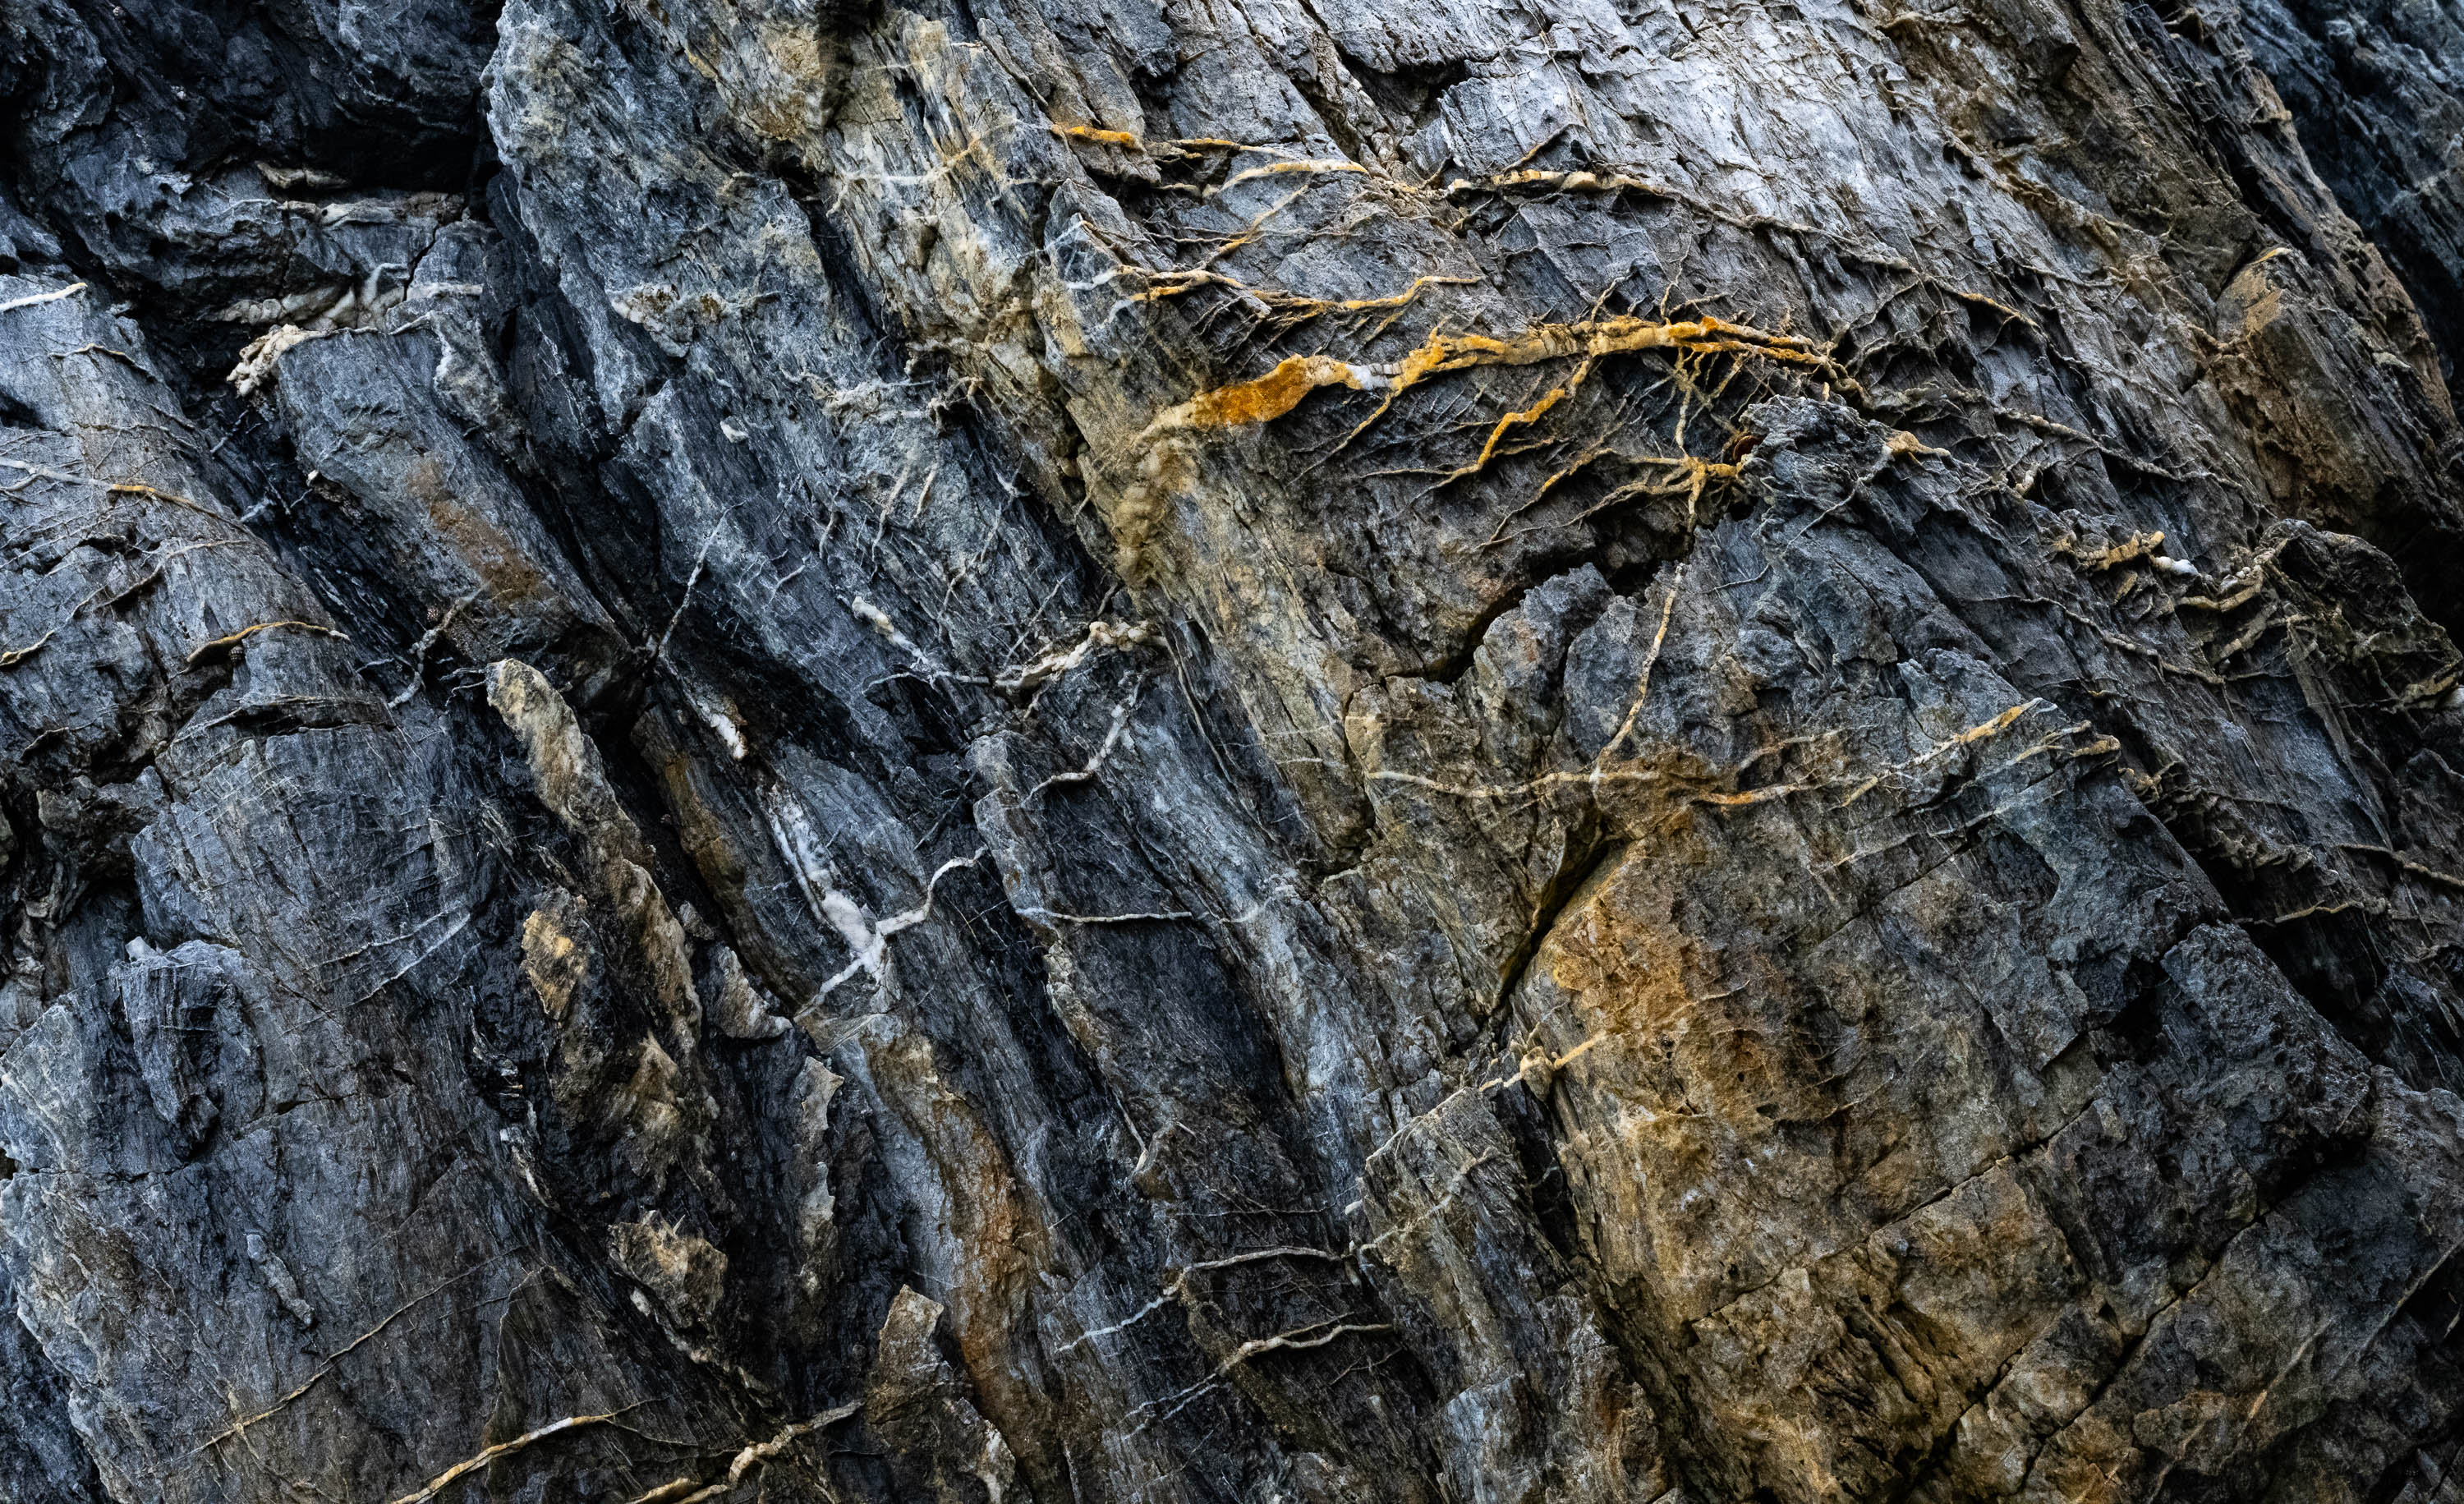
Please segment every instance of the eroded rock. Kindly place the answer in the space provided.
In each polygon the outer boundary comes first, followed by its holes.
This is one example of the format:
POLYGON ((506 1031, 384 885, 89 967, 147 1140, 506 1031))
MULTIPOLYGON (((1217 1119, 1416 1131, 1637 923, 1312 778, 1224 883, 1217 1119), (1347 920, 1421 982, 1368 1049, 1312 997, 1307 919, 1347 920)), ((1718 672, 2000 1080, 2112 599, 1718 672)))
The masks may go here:
POLYGON ((0 2, 0 1495, 30 1500, 508 1497, 1421 1501, 2439 1498, 2464 1414, 2453 1253, 2464 1241, 2464 666, 2449 116, 2443 12, 1981 1, 1965 9, 1023 4, 205 7, 0 2))

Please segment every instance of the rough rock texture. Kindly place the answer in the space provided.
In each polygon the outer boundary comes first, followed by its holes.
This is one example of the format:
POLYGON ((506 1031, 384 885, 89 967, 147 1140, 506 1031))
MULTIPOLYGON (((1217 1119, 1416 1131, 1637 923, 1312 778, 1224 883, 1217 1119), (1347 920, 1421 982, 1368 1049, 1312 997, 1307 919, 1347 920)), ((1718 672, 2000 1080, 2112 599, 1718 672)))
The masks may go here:
POLYGON ((2280 0, 2253 0, 2248 22, 2253 48, 2279 90, 2314 165, 2362 229, 2390 258, 2428 321, 2451 382, 2464 345, 2464 184, 2453 177, 2464 137, 2464 25, 2451 7, 2386 5, 2354 9, 2280 0))
POLYGON ((2451 6, 2101 0, 1824 1, 762 0, 0 0, 0 1498, 48 1500, 1712 1501, 2438 1499, 2464 1452, 2464 442, 2441 368, 2464 349, 2464 26, 2451 6))

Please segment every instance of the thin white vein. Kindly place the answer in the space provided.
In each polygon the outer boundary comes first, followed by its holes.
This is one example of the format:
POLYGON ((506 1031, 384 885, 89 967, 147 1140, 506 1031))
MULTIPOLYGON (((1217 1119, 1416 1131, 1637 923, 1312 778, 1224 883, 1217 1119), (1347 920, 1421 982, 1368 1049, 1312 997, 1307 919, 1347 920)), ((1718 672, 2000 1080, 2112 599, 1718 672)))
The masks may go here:
POLYGON ((867 922, 860 907, 845 894, 833 889, 823 897, 823 910, 847 940, 854 954, 848 964, 821 984, 814 1001, 819 1002, 861 972, 879 981, 888 960, 888 940, 891 936, 923 923, 933 913, 935 892, 941 878, 957 869, 974 867, 988 854, 988 848, 979 848, 972 855, 944 862, 928 880, 920 905, 873 924, 867 922))

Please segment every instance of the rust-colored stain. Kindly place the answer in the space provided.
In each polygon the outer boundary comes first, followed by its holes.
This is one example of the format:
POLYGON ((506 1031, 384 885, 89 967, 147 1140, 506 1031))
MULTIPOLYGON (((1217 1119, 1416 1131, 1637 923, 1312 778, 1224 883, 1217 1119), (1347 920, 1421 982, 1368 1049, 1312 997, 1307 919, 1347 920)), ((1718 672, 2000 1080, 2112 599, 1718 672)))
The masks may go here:
POLYGON ((1664 322, 1621 315, 1610 320, 1542 325, 1504 338, 1478 334, 1436 336, 1391 365, 1356 364, 1327 356, 1291 357, 1262 377, 1203 392, 1157 416, 1149 432, 1177 429, 1220 429, 1270 421, 1288 412, 1312 389, 1336 385, 1389 392, 1388 400, 1435 376, 1483 365, 1524 365, 1555 359, 1587 359, 1655 349, 1673 349, 1691 354, 1732 354, 1799 366, 1853 390, 1861 388, 1818 345, 1803 338, 1758 329, 1710 316, 1664 322))
POLYGON ((405 477, 407 488, 425 504, 431 523, 439 535, 449 542, 495 603, 511 606, 553 594, 547 580, 516 540, 493 521, 460 502, 440 465, 433 457, 424 457, 409 467, 405 477))
POLYGON ((1143 144, 1136 136, 1129 132, 1083 124, 1055 124, 1051 127, 1055 133, 1068 138, 1092 142, 1136 150, 1144 150, 1143 144))
POLYGON ((1250 381, 1199 394, 1181 409, 1185 415, 1177 427, 1220 429, 1266 422, 1289 412, 1313 389, 1329 385, 1363 386, 1358 374, 1349 363, 1326 356, 1300 356, 1287 359, 1266 374, 1250 381))
POLYGON ((1621 864, 1572 904, 1549 939, 1543 962, 1551 981, 1613 1035, 1631 1036, 1658 1029, 1690 1010, 1693 1005, 1683 984, 1689 943, 1671 912, 1669 894, 1647 864, 1621 864))
POLYGON ((1566 324, 1545 324, 1507 338, 1476 335, 1438 336, 1405 357, 1396 367, 1393 384, 1397 392, 1432 376, 1484 365, 1522 365, 1551 359, 1603 356, 1672 347, 1694 353, 1733 353, 1830 371, 1834 364, 1811 342, 1707 316, 1688 321, 1658 321, 1621 315, 1615 319, 1566 324))

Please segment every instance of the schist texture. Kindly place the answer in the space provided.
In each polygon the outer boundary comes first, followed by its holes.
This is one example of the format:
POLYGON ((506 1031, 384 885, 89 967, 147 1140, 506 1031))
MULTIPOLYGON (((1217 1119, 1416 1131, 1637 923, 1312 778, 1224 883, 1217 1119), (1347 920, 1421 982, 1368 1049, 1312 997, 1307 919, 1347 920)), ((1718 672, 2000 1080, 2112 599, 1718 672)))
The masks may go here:
POLYGON ((2464 338, 2464 10, 2439 0, 0 0, 0 1498, 11 1504, 1738 1504, 2453 1499, 2464 1444, 2464 441, 2446 383, 2464 338))

